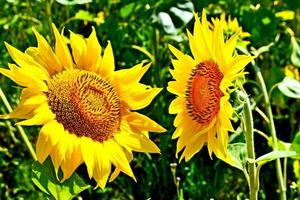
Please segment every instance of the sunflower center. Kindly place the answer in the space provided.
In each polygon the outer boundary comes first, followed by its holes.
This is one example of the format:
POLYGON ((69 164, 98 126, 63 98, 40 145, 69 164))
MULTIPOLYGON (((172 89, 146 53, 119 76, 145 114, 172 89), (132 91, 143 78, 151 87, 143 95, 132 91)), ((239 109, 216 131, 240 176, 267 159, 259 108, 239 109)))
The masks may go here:
POLYGON ((76 70, 67 70, 61 73, 54 75, 48 83, 48 90, 47 94, 49 107, 56 116, 56 120, 63 125, 65 129, 79 137, 84 136, 89 137, 96 141, 102 142, 107 140, 112 137, 115 132, 119 127, 121 110, 120 105, 120 101, 115 90, 108 82, 98 75, 92 72, 74 69, 76 70))
POLYGON ((201 125, 208 125, 217 114, 220 108, 220 98, 224 95, 220 89, 220 83, 223 78, 223 74, 219 69, 217 64, 212 61, 208 60, 199 64, 193 69, 188 81, 186 93, 186 105, 190 116, 201 125))

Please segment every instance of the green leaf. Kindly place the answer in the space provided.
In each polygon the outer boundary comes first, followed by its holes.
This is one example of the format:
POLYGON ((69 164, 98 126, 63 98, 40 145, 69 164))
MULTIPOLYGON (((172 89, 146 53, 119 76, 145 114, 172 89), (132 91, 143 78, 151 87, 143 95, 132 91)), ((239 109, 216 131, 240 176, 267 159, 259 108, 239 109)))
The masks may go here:
MULTIPOLYGON (((277 140, 278 150, 283 151, 285 151, 290 150, 291 144, 292 143, 287 143, 282 141, 278 139, 277 140)), ((273 145, 273 141, 272 137, 269 137, 268 141, 268 145, 271 147, 273 147, 274 143, 273 145)))
POLYGON ((49 158, 42 164, 41 164, 37 161, 33 163, 32 170, 32 180, 36 186, 44 192, 49 195, 52 195, 55 199, 68 200, 73 198, 78 195, 78 194, 84 190, 88 189, 91 186, 86 184, 82 178, 75 173, 68 179, 62 183, 58 180, 53 167, 51 160, 49 158))
POLYGON ((169 14, 165 12, 160 12, 158 15, 158 19, 159 23, 161 23, 165 32, 168 34, 175 34, 177 33, 177 29, 176 29, 174 24, 169 14))
POLYGON ((283 151, 275 150, 273 151, 262 156, 261 156, 254 161, 259 165, 263 165, 266 164, 266 163, 274 160, 280 158, 291 157, 296 155, 296 152, 294 151, 283 151))
POLYGON ((285 77, 283 81, 279 83, 278 88, 284 95, 289 97, 292 98, 300 98, 300 82, 290 77, 285 77))
POLYGON ((135 5, 135 3, 130 3, 121 8, 120 12, 120 16, 123 18, 127 18, 131 13, 132 12, 135 5))
POLYGON ((293 64, 298 67, 300 67, 300 47, 297 42, 295 37, 291 37, 292 52, 291 57, 292 64, 293 64))
POLYGON ((246 163, 247 154, 247 150, 246 145, 245 143, 231 143, 233 144, 228 144, 228 150, 230 155, 233 156, 234 160, 234 163, 229 163, 233 166, 243 171, 243 169, 246 163))
POLYGON ((291 158, 296 159, 300 159, 300 130, 295 136, 291 145, 290 149, 291 151, 295 151, 297 154, 297 155, 291 158))
POLYGON ((176 16, 183 21, 184 24, 187 24, 193 17, 194 6, 192 2, 187 2, 180 4, 179 2, 176 7, 172 7, 170 8, 170 12, 174 14, 176 16))

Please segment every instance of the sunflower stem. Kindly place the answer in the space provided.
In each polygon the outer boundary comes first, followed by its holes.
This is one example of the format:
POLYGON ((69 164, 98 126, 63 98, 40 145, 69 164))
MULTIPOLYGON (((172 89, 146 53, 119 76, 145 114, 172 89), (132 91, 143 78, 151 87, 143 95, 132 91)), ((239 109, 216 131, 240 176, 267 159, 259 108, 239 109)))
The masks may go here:
MULTIPOLYGON (((17 127, 17 129, 21 137, 28 149, 31 155, 34 160, 37 160, 37 157, 35 153, 34 149, 29 140, 24 130, 20 125, 16 125, 17 127)), ((4 92, 3 93, 1 86, 0 89, 0 95, 2 102, 3 100, 4 105, 6 108, 8 112, 12 112, 12 108, 5 95, 4 92)))
POLYGON ((52 8, 53 0, 47 0, 46 3, 46 14, 48 19, 48 23, 49 29, 52 34, 50 34, 50 38, 52 42, 53 31, 52 28, 52 8))
POLYGON ((250 161, 248 166, 249 176, 249 184, 250 196, 250 200, 257 200, 258 193, 259 187, 259 183, 257 174, 257 170, 255 162, 255 154, 254 141, 253 120, 251 109, 251 105, 248 96, 246 96, 246 100, 244 109, 243 113, 244 121, 244 129, 246 141, 248 158, 250 161))
MULTIPOLYGON (((267 91, 267 90, 264 79, 261 72, 259 68, 254 63, 254 67, 257 79, 258 79, 258 82, 261 87, 264 98, 265 105, 267 114, 269 119, 269 123, 268 123, 271 134, 273 145, 273 150, 278 150, 278 145, 276 131, 274 122, 273 115, 270 102, 269 95, 267 91)), ((286 189, 285 185, 282 171, 281 162, 279 158, 275 160, 276 166, 276 172, 279 186, 280 196, 280 200, 286 200, 286 189)))

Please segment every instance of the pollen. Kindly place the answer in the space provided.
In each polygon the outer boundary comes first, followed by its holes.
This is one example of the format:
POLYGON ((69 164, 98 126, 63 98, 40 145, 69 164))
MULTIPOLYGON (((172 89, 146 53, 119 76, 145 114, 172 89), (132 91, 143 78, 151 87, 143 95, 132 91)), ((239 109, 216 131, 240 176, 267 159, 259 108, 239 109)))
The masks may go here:
POLYGON ((120 101, 115 90, 111 84, 100 76, 92 72, 74 69, 72 70, 67 70, 53 76, 48 83, 48 90, 47 94, 49 107, 56 116, 56 120, 63 125, 66 130, 79 137, 85 136, 99 142, 103 142, 111 138, 115 132, 119 129, 121 110, 120 101))
POLYGON ((188 112, 192 119, 196 121, 200 124, 205 126, 209 124, 213 119, 217 115, 220 108, 220 98, 224 95, 220 89, 220 84, 223 78, 223 74, 219 69, 217 64, 213 61, 207 60, 195 66, 191 73, 187 84, 186 93, 185 98, 186 96, 186 105, 188 112))

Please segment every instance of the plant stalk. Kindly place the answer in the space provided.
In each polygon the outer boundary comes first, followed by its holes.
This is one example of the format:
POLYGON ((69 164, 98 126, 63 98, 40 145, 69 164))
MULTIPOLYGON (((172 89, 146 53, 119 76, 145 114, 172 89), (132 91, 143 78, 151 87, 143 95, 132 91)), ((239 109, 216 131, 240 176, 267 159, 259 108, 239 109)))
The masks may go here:
POLYGON ((248 96, 246 98, 246 102, 244 108, 243 114, 244 120, 244 128, 246 141, 248 158, 249 160, 248 168, 249 174, 249 184, 250 196, 250 200, 257 200, 258 197, 259 183, 257 175, 257 170, 255 162, 255 154, 254 141, 253 120, 250 102, 248 96))
MULTIPOLYGON (((274 122, 273 115, 270 102, 269 96, 267 90, 262 74, 258 67, 254 65, 256 76, 261 87, 263 95, 266 108, 266 114, 268 115, 269 121, 269 128, 270 130, 273 143, 273 150, 278 150, 278 145, 276 131, 274 122)), ((279 186, 280 196, 280 200, 286 200, 286 189, 283 177, 282 169, 280 160, 279 158, 275 160, 276 168, 276 172, 279 186)))
MULTIPOLYGON (((19 132, 21 137, 28 149, 31 155, 34 160, 37 160, 37 157, 34 150, 33 145, 32 147, 31 143, 28 138, 24 130, 20 125, 16 125, 17 127, 18 132, 19 132)), ((9 103, 6 97, 1 88, 0 86, 0 97, 2 100, 8 112, 12 112, 12 108, 9 103)))

